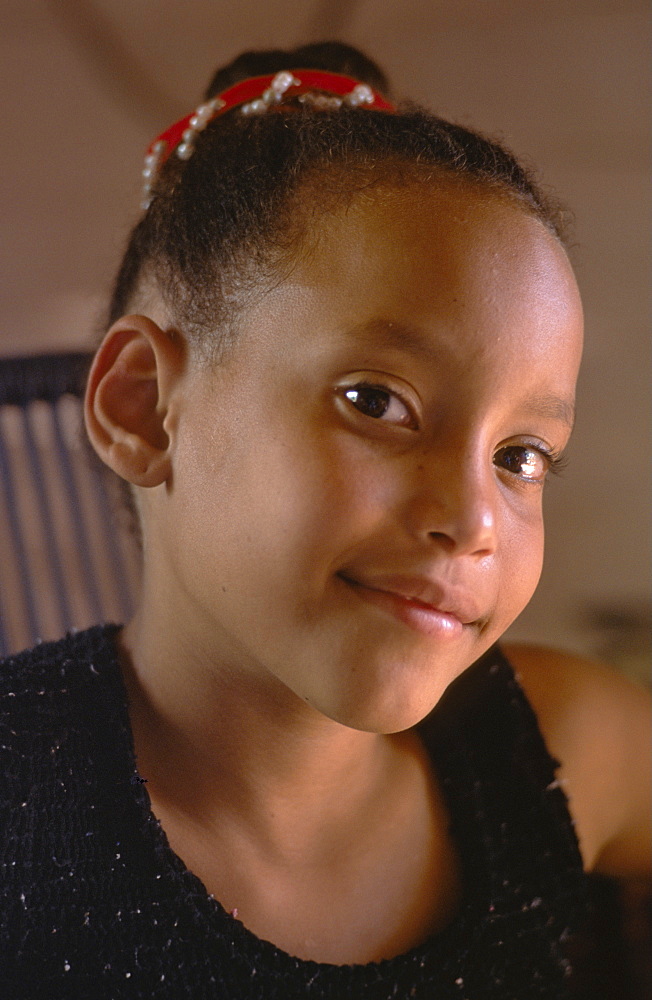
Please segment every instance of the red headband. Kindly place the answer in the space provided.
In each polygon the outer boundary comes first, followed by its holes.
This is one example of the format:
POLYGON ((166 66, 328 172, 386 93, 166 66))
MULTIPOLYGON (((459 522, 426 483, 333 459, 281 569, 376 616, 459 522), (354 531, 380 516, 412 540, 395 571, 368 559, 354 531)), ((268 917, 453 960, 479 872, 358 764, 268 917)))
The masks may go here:
POLYGON ((180 159, 188 159, 192 154, 196 137, 213 119, 240 105, 242 114, 260 114, 288 99, 299 98, 319 109, 332 110, 344 106, 353 107, 364 106, 368 109, 392 112, 396 107, 368 85, 348 76, 329 72, 299 69, 245 79, 203 104, 162 133, 148 147, 143 174, 145 184, 143 208, 148 208, 154 180, 160 168, 175 149, 180 159))

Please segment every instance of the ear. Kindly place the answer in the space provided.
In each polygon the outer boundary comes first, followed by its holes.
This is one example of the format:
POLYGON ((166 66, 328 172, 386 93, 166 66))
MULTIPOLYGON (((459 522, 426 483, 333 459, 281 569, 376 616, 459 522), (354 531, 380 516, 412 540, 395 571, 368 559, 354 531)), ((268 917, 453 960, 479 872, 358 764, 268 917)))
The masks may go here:
POLYGON ((95 356, 88 381, 85 402, 85 418, 88 435, 99 457, 122 478, 137 486, 152 487, 167 481, 171 473, 171 406, 175 389, 184 368, 184 346, 181 339, 161 329, 153 320, 141 315, 130 315, 120 319, 109 330, 95 356))

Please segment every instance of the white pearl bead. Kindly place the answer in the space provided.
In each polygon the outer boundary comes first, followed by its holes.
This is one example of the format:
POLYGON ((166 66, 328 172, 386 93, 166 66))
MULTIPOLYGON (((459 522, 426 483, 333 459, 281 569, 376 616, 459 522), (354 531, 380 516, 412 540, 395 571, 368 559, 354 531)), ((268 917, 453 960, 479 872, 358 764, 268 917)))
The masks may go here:
POLYGON ((270 86, 273 91, 278 94, 284 94, 290 87, 299 85, 300 81, 295 78, 290 71, 280 71, 273 79, 270 86))
POLYGON ((361 104, 368 104, 373 103, 374 99, 373 93, 370 87, 365 84, 358 84, 346 98, 347 103, 352 106, 358 106, 361 104))
POLYGON ((193 146, 189 143, 183 142, 178 146, 176 152, 179 159, 185 160, 189 159, 193 152, 193 146))

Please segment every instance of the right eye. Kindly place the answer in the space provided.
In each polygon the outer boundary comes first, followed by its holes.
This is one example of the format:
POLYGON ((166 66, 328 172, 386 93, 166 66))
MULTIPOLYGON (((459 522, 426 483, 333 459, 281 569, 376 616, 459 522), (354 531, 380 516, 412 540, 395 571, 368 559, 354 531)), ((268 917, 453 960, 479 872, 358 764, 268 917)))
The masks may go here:
POLYGON ((396 393, 384 386, 362 383, 346 388, 343 392, 344 397, 362 414, 375 420, 380 420, 399 426, 416 427, 416 421, 412 413, 406 404, 396 393))

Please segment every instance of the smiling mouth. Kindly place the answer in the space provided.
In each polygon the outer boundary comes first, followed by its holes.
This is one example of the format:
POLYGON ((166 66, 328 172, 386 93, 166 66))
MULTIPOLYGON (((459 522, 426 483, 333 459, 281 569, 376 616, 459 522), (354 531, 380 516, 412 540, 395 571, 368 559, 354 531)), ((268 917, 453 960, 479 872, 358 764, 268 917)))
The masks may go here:
POLYGON ((452 640, 461 637, 469 626, 479 625, 479 621, 475 620, 464 621, 465 616, 461 611, 446 609, 394 590, 378 588, 360 582, 342 574, 337 575, 365 602, 390 615, 415 631, 428 636, 446 640, 452 640))

